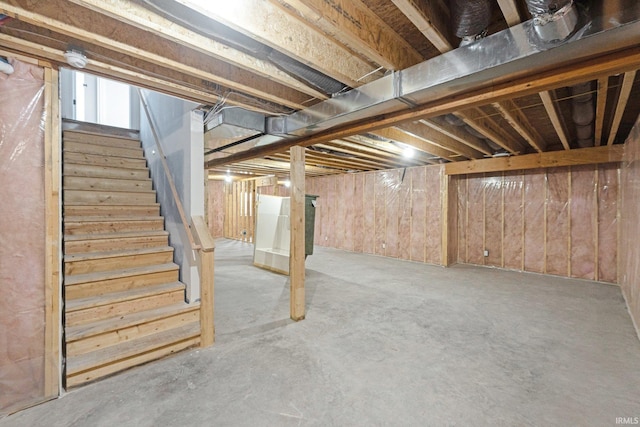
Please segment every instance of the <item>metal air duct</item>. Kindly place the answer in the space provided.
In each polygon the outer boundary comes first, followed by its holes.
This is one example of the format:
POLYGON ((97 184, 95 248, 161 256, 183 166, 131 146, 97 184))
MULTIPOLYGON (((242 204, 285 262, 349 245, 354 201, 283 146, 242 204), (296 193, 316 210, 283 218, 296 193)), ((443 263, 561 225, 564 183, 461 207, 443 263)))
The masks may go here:
POLYGON ((640 2, 631 7, 593 19, 575 32, 572 38, 555 43, 541 43, 531 20, 487 37, 467 46, 461 47, 401 71, 395 72, 355 89, 340 94, 313 106, 286 116, 267 118, 266 135, 257 138, 256 146, 270 144, 286 139, 291 139, 311 135, 332 128, 383 114, 387 114, 459 95, 474 89, 500 85, 524 75, 530 75, 591 57, 640 45, 640 2))
POLYGON ((574 30, 578 21, 578 12, 572 0, 526 0, 528 8, 533 17, 533 28, 541 39, 548 42, 566 39, 574 30))

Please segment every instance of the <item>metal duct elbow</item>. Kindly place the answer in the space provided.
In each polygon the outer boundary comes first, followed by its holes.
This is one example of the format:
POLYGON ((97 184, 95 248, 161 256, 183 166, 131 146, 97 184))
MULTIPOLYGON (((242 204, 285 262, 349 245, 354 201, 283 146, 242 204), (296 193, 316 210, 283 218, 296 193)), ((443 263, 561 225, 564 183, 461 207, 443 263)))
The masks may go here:
POLYGON ((574 30, 578 21, 578 12, 572 0, 526 0, 527 6, 533 17, 534 28, 539 37, 545 41, 565 40, 574 30))
POLYGON ((452 0, 452 18, 454 31, 456 36, 462 39, 461 47, 477 39, 485 36, 491 19, 491 4, 490 0, 452 0))

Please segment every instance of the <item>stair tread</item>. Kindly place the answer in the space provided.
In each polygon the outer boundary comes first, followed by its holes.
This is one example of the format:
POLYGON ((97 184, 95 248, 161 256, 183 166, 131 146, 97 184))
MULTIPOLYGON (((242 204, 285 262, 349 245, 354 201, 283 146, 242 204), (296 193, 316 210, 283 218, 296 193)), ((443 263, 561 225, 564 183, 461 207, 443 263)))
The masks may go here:
POLYGON ((97 368, 104 365, 111 364, 119 360, 125 359, 176 343, 191 338, 196 338, 200 333, 200 329, 199 322, 195 322, 183 326, 129 341, 102 349, 77 356, 68 358, 67 363, 67 375, 76 375, 82 372, 97 368))
POLYGON ((145 311, 132 313, 98 321, 88 324, 67 327, 65 331, 65 336, 66 342, 70 342, 80 340, 88 337, 122 329, 144 323, 171 316, 177 315, 195 310, 199 310, 200 304, 190 304, 184 302, 145 311))
POLYGON ((158 246, 158 247, 134 249, 115 250, 111 251, 95 252, 83 253, 67 255, 64 256, 64 262, 74 262, 98 259, 112 258, 119 257, 139 255, 150 254, 161 252, 173 252, 174 248, 170 246, 158 246))
POLYGON ((65 235, 64 240, 69 242, 72 241, 95 240, 108 239, 117 239, 141 237, 163 236, 167 236, 170 234, 165 230, 151 230, 147 231, 136 231, 112 233, 94 234, 65 235))
POLYGON ((174 263, 166 263, 157 265, 122 269, 115 271, 111 271, 79 274, 75 275, 65 275, 65 286, 71 286, 79 284, 107 280, 139 275, 161 272, 165 271, 178 270, 178 265, 174 263))
POLYGON ((161 220, 165 219, 161 216, 73 216, 69 217, 65 217, 65 224, 74 223, 80 223, 103 222, 115 222, 138 221, 144 221, 161 220))
POLYGON ((120 292, 116 292, 95 296, 65 301, 65 313, 112 304, 120 302, 138 299, 154 295, 161 294, 184 289, 185 285, 180 282, 171 282, 158 285, 147 286, 140 288, 136 288, 120 292))
MULTIPOLYGON (((68 134, 77 134, 95 136, 105 137, 117 139, 121 139, 135 141, 140 141, 139 135, 137 137, 133 137, 122 135, 118 135, 111 133, 109 133, 108 129, 104 130, 100 128, 100 132, 96 131, 92 131, 77 129, 63 129, 63 137, 68 134)), ((139 134, 139 131, 120 128, 117 130, 124 130, 128 132, 139 134)), ((105 126, 103 125, 97 125, 100 126, 105 126)))

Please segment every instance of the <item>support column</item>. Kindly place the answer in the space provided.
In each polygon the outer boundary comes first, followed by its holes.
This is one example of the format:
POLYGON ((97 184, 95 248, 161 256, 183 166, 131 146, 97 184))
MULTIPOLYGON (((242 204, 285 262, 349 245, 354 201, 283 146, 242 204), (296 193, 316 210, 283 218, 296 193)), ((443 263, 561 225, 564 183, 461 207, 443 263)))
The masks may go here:
POLYGON ((293 146, 290 150, 290 183, 291 181, 290 213, 290 316, 292 320, 298 321, 304 319, 305 315, 305 290, 304 286, 305 278, 305 147, 293 146))

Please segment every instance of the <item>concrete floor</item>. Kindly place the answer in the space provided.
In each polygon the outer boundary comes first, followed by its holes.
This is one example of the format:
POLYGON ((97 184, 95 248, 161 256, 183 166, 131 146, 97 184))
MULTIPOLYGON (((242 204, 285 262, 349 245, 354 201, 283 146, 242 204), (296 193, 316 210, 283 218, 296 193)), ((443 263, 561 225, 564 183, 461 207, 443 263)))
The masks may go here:
POLYGON ((335 426, 397 425, 402 426, 567 426, 616 426, 616 417, 640 417, 640 345, 618 287, 589 282, 466 266, 443 268, 316 247, 316 253, 307 260, 307 319, 296 324, 288 320, 288 278, 252 267, 252 246, 238 242, 218 241, 216 271, 216 308, 217 344, 210 349, 187 351, 81 388, 58 399, 0 420, 0 426, 335 426))

